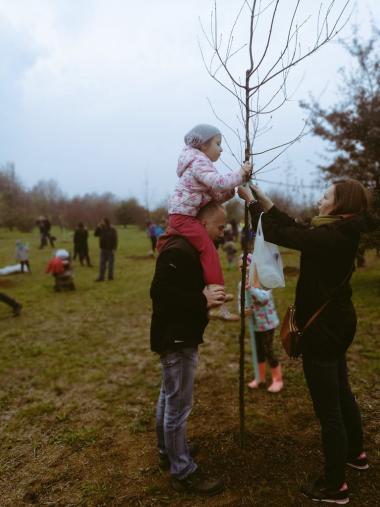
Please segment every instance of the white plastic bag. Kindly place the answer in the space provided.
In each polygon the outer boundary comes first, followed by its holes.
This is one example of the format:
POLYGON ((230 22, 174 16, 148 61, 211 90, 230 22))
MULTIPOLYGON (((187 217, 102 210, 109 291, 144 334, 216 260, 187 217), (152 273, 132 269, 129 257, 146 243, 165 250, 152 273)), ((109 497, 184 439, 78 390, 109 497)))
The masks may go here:
POLYGON ((256 268, 257 276, 261 286, 266 289, 271 289, 281 287, 285 287, 285 281, 283 271, 283 265, 281 256, 277 245, 265 241, 261 224, 262 214, 261 214, 259 219, 250 268, 249 275, 250 285, 254 287, 254 280, 255 266, 256 268))

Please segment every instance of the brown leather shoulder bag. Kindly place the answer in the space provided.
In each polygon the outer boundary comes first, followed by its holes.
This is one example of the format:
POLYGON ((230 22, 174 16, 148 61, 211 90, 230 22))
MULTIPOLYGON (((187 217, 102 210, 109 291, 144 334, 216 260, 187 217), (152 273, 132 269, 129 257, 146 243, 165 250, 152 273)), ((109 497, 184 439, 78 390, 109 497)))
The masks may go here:
POLYGON ((296 320, 296 307, 293 305, 289 306, 282 321, 280 331, 280 339, 285 350, 289 357, 296 358, 300 355, 300 343, 302 336, 306 329, 310 326, 323 310, 332 300, 340 288, 348 281, 354 270, 354 265, 343 281, 334 291, 330 298, 310 317, 302 331, 298 327, 296 320))

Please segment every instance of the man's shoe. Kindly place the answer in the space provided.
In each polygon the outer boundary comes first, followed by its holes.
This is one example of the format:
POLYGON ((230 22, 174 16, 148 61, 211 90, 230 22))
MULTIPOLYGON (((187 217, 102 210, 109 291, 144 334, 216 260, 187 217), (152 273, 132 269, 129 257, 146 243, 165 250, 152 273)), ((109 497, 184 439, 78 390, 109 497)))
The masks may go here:
POLYGON ((301 487, 302 494, 314 501, 322 502, 327 503, 334 503, 339 505, 343 505, 349 503, 349 491, 347 483, 343 483, 339 489, 335 490, 331 490, 327 488, 325 482, 322 478, 318 478, 318 479, 301 487))
POLYGON ((181 480, 173 477, 171 481, 171 484, 174 489, 179 492, 189 492, 197 494, 210 495, 221 493, 224 489, 224 485, 222 479, 212 478, 208 478, 197 468, 196 470, 185 478, 181 480))
POLYGON ((103 282, 104 280, 104 278, 98 278, 94 280, 96 281, 94 282, 103 282))
POLYGON ((17 304, 17 305, 13 307, 13 316, 16 317, 20 316, 22 308, 22 305, 21 304, 17 304))
MULTIPOLYGON (((168 471, 170 468, 170 461, 168 455, 168 454, 160 452, 159 453, 159 468, 163 471, 168 471)), ((189 450, 191 457, 195 457, 197 454, 199 449, 197 445, 194 443, 188 443, 189 450)))
POLYGON ((357 457, 352 459, 348 459, 346 463, 349 466, 356 469, 360 470, 364 470, 369 468, 369 465, 367 456, 365 452, 363 452, 357 457))

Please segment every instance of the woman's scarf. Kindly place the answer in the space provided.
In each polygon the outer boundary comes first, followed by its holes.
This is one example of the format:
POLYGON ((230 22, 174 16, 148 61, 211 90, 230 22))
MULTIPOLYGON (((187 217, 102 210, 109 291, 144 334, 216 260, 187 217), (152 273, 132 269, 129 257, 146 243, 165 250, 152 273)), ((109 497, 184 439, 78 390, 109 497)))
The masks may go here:
POLYGON ((314 227, 319 227, 319 226, 328 224, 341 220, 348 218, 353 216, 353 214, 347 214, 343 215, 333 215, 317 216, 313 217, 311 221, 311 225, 314 227))

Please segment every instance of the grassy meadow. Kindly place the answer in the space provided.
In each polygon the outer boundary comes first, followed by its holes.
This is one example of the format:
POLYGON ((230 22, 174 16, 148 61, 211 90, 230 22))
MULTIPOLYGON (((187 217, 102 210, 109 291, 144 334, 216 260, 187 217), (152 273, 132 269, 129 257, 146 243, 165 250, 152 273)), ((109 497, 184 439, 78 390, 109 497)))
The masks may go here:
MULTIPOLYGON (((276 343, 284 368, 285 389, 274 396, 263 390, 246 393, 246 444, 242 450, 239 446, 238 383, 238 325, 211 322, 206 330, 194 394, 194 409, 189 422, 189 437, 200 446, 198 462, 224 478, 227 490, 221 495, 205 499, 173 492, 170 488, 168 473, 159 471, 155 443, 154 410, 160 382, 159 360, 149 349, 150 304, 149 287, 154 269, 154 260, 148 256, 149 242, 143 231, 130 227, 119 230, 119 248, 116 255, 114 282, 97 283, 98 245, 91 232, 90 255, 95 267, 90 268, 74 263, 76 291, 54 293, 52 276, 43 273, 53 249, 38 250, 39 238, 37 230, 29 234, 0 230, 0 267, 14 263, 15 239, 29 242, 32 273, 0 277, 0 289, 23 304, 22 316, 14 319, 7 305, 0 304, 0 507, 15 507, 30 505, 63 507, 78 506, 245 506, 304 506, 312 504, 298 494, 298 487, 308 473, 318 471, 322 463, 318 427, 304 383, 300 361, 289 361, 276 343)), ((361 406, 367 447, 372 467, 366 472, 348 471, 352 506, 379 506, 379 411, 380 259, 368 251, 367 268, 356 271, 353 277, 354 300, 358 316, 358 332, 348 355, 352 386, 361 406)), ((293 298, 298 260, 296 252, 284 251, 283 261, 287 268, 287 288, 273 291, 280 316, 293 298)), ((72 233, 57 231, 57 247, 72 249, 72 233)), ((236 292, 238 269, 225 270, 228 291, 236 292)), ((247 380, 251 377, 250 352, 247 344, 246 365, 247 380)))

